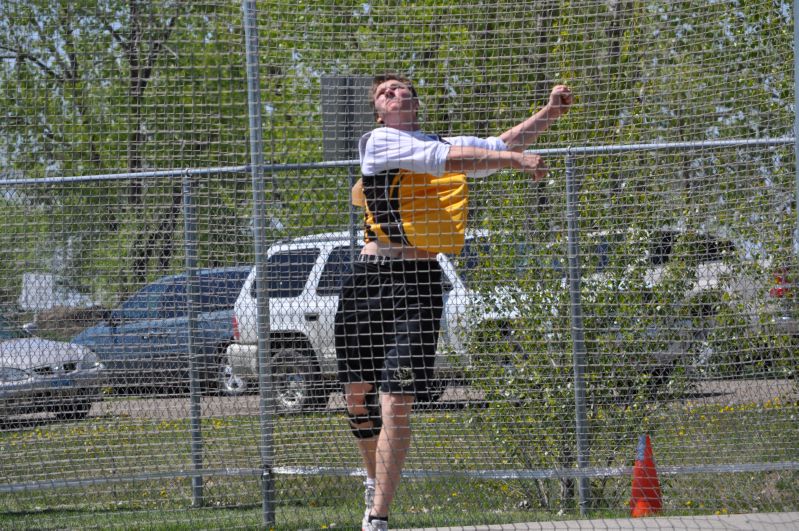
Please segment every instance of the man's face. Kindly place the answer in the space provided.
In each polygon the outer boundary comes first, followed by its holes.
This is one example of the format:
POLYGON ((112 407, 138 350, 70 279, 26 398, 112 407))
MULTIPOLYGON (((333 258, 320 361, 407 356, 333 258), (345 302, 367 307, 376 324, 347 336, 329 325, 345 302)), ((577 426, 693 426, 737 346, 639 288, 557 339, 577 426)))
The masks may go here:
POLYGON ((406 84, 397 80, 389 80, 380 84, 375 91, 374 100, 374 105, 377 115, 381 122, 387 125, 392 126, 415 123, 418 106, 418 101, 413 95, 411 88, 406 84))

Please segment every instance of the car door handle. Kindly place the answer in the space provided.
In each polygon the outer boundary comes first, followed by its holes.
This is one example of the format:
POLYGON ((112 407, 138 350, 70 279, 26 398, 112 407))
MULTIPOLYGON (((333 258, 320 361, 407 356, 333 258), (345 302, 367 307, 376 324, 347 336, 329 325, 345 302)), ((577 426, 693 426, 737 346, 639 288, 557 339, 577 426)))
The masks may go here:
POLYGON ((305 316, 306 321, 311 322, 313 322, 318 321, 319 317, 319 313, 306 313, 305 316))
POLYGON ((148 339, 162 337, 166 337, 170 336, 170 332, 161 331, 158 331, 154 332, 149 332, 142 335, 142 339, 148 339))

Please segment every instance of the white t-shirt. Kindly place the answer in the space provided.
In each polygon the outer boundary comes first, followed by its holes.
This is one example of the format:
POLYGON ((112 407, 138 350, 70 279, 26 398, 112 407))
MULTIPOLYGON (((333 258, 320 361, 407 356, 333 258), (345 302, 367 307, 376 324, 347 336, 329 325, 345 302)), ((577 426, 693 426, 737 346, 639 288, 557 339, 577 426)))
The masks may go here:
MULTIPOLYGON (((424 133, 420 131, 405 131, 383 126, 361 136, 359 143, 361 170, 364 175, 375 175, 389 170, 402 169, 421 174, 429 174, 437 177, 444 174, 446 161, 451 146, 474 147, 496 151, 506 151, 509 147, 498 137, 481 138, 470 136, 441 137, 424 133)), ((468 171, 467 176, 476 177, 484 177, 496 172, 498 170, 468 171)))

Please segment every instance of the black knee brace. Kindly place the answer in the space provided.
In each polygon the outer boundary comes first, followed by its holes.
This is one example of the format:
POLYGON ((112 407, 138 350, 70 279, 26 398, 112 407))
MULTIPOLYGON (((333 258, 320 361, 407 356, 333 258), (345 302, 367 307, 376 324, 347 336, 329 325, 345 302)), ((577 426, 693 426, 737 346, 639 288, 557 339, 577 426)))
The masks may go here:
POLYGON ((364 404, 367 411, 366 415, 355 415, 348 411, 348 417, 351 430, 354 436, 359 439, 367 439, 376 437, 380 434, 382 426, 382 422, 380 410, 376 393, 368 393, 364 404), (358 427, 358 425, 371 421, 371 426, 364 428, 358 427))

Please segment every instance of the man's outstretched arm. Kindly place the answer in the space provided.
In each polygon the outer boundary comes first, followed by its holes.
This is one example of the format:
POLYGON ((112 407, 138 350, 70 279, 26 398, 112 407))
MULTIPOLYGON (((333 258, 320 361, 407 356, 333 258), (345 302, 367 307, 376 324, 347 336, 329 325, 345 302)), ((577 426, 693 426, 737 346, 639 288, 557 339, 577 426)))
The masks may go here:
POLYGON ((499 138, 504 141, 510 150, 519 152, 524 150, 530 145, 559 118, 568 112, 572 102, 572 94, 570 88, 564 85, 556 85, 551 91, 548 102, 545 106, 532 116, 503 133, 499 138))
POLYGON ((548 170, 542 158, 538 155, 516 151, 497 151, 474 147, 452 146, 449 151, 445 164, 445 171, 450 172, 469 173, 505 169, 515 169, 530 174, 537 180, 546 176, 548 170))

